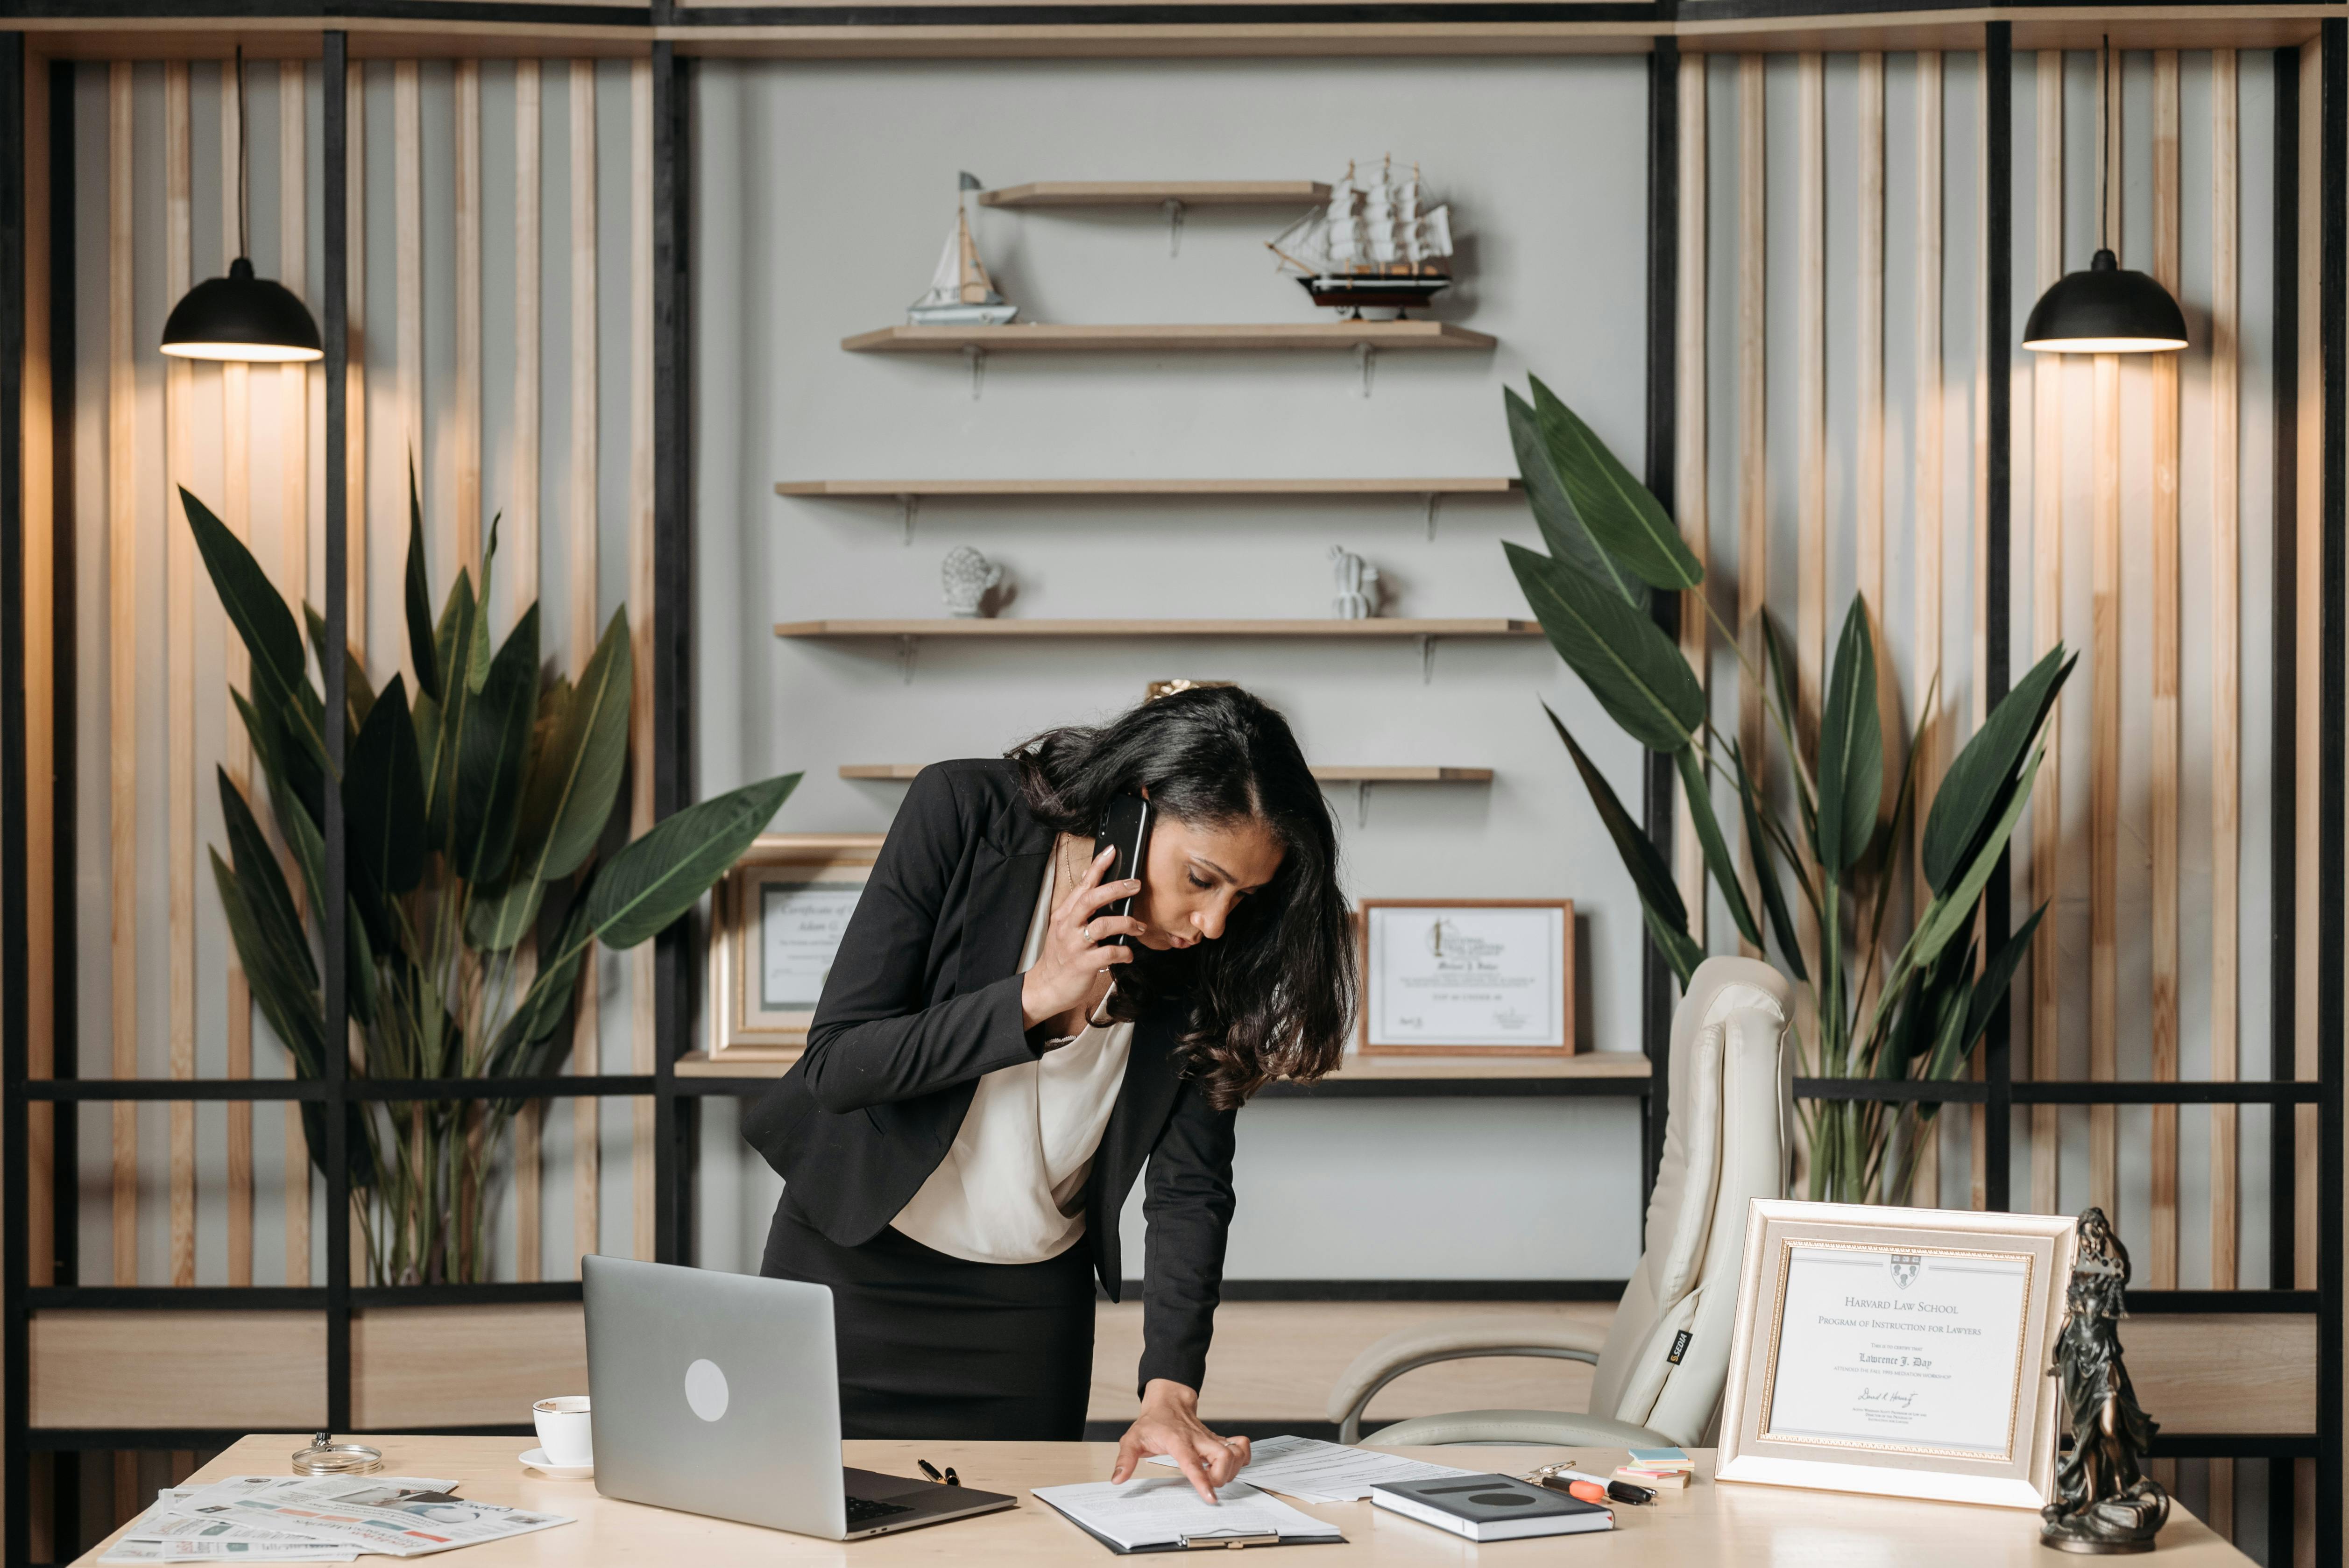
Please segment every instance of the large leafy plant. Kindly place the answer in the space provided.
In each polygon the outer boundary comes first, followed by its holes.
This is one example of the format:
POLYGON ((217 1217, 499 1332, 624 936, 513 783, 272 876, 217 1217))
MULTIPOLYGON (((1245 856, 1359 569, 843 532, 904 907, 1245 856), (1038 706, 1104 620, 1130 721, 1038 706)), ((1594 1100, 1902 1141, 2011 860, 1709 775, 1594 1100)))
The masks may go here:
MULTIPOLYGON (((485 614, 497 532, 493 522, 480 592, 460 569, 436 624, 429 613, 420 513, 412 474, 403 601, 413 695, 403 674, 373 689, 356 649, 347 658, 348 748, 339 779, 327 766, 323 705, 295 617, 236 536, 183 488, 183 510, 222 606, 250 654, 251 693, 234 693, 284 851, 305 896, 298 900, 250 802, 223 769, 218 780, 229 854, 211 856, 230 932, 254 1002, 304 1077, 318 1078, 328 1049, 348 1049, 353 1076, 389 1079, 525 1078, 551 1072, 569 1042, 564 1025, 594 945, 627 949, 680 917, 747 849, 799 781, 797 774, 765 780, 677 812, 598 862, 626 764, 633 664, 626 610, 616 611, 576 683, 541 670, 535 603, 493 650, 485 614), (325 801, 336 790, 347 823, 347 1022, 325 1018, 315 920, 322 901, 325 801)), ((471 1282, 487 1277, 483 1221, 495 1161, 521 1099, 352 1104, 347 1110, 348 1173, 376 1284, 471 1282)), ((304 1106, 312 1159, 324 1159, 325 1110, 314 1101, 304 1106)), ((309 643, 323 668, 327 643, 322 617, 305 604, 309 643)))
MULTIPOLYGON (((1509 434, 1546 552, 1504 544, 1521 587, 1554 647, 1625 734, 1672 759, 1707 870, 1744 944, 1775 958, 1806 994, 1799 1050, 1817 1077, 1946 1079, 1961 1073, 2004 995, 2044 909, 2036 909, 1984 957, 1974 913, 2027 801, 2041 756, 2037 739, 2072 665, 2059 645, 1999 703, 1948 769, 1926 812, 1919 855, 1927 896, 1904 934, 1886 930, 1893 881, 1906 867, 1918 793, 1913 735, 1889 797, 1875 648, 1867 604, 1855 594, 1837 640, 1824 703, 1812 724, 1795 698, 1787 648, 1765 616, 1757 649, 1744 647, 1700 592, 1692 594, 1738 653, 1740 677, 1755 684, 1785 758, 1784 788, 1773 788, 1764 761, 1714 731, 1704 690, 1682 653, 1650 616, 1651 594, 1702 589, 1705 574, 1663 508, 1567 406, 1534 378, 1531 401, 1506 393, 1509 434), (1714 801, 1723 783, 1733 798, 1750 871, 1735 862, 1714 801), (1787 882, 1807 919, 1798 929, 1787 882)), ((1828 1100, 1802 1105, 1811 1197, 1839 1202, 1902 1201, 1937 1105, 1828 1100)), ((1649 934, 1684 985, 1702 956, 1671 868, 1555 712, 1549 714, 1632 880, 1649 934)))

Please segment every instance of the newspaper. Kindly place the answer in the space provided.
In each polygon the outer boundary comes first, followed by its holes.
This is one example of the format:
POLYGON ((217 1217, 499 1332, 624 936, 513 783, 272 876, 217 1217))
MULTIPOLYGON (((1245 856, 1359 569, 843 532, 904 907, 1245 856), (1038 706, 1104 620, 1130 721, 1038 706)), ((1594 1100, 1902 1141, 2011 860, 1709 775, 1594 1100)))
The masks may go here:
POLYGON ((175 1517, 222 1522, 245 1527, 293 1532, 364 1552, 400 1557, 416 1556, 505 1538, 571 1522, 567 1516, 457 1499, 451 1494, 459 1482, 444 1478, 365 1475, 322 1477, 233 1476, 174 1503, 175 1517))
POLYGON ((202 1488, 171 1488, 159 1491, 156 1503, 130 1525, 99 1560, 104 1563, 197 1563, 233 1559, 264 1563, 350 1562, 358 1554, 357 1547, 305 1533, 265 1529, 211 1517, 190 1516, 178 1511, 181 1503, 201 1491, 202 1488))

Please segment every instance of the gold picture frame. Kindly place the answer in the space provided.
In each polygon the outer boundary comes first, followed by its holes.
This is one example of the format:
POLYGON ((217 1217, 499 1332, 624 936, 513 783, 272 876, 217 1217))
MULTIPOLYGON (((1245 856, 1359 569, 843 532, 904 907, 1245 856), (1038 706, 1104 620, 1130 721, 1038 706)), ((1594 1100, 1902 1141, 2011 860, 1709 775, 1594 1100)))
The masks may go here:
POLYGON ((2075 1221, 2061 1216, 1754 1200, 1749 1215, 1718 1445, 1717 1480, 2033 1509, 2044 1505, 2053 1484, 2058 1400, 2047 1376, 2074 1253, 2075 1221))
POLYGON ((885 841, 881 833, 762 835, 722 878, 714 892, 711 939, 709 945, 709 1058, 712 1063, 790 1062, 801 1054, 830 957, 825 943, 835 944, 885 841), (798 916, 797 933, 770 930, 768 921, 798 916))

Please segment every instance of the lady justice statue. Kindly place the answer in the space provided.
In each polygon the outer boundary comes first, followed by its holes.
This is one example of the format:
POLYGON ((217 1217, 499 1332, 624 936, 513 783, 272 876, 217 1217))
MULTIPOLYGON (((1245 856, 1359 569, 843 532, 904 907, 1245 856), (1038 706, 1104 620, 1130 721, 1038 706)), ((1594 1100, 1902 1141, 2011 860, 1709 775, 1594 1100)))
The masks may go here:
POLYGON ((2168 1513, 2168 1496, 2138 1466, 2158 1427, 2137 1404, 2116 1331, 2131 1272, 2127 1253, 2100 1208, 2091 1207, 2079 1219, 2077 1252, 2052 1375, 2057 1377, 2073 1444, 2059 1459, 2053 1500, 2042 1510, 2044 1544, 2083 1554, 2150 1552, 2168 1513))

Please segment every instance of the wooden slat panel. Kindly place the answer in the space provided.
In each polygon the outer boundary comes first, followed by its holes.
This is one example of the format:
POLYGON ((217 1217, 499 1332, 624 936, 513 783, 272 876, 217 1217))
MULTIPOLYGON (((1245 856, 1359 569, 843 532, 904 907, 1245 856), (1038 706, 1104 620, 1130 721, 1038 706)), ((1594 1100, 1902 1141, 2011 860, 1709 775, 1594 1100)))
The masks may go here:
POLYGON ((454 64, 454 172, 453 190, 455 371, 454 454, 456 556, 478 583, 481 577, 482 408, 481 64, 466 58, 454 64))
MULTIPOLYGON (((2299 345, 2297 519, 2298 582, 2297 847, 2301 867, 2319 865, 2321 779, 2322 586, 2323 567, 2323 414, 2320 181, 2323 168, 2317 137, 2323 100, 2317 42, 2312 40, 2300 50, 2299 345)), ((2316 944, 2323 903, 2327 893, 2314 874, 2298 878, 2294 1072, 2302 1079, 2318 1078, 2323 1044, 2318 1030, 2319 975, 2342 962, 2342 954, 2323 954, 2316 944)), ((2295 1107, 2295 1286, 2316 1289, 2319 1216, 2317 1185, 2318 1107, 2295 1107)), ((2305 1487, 2314 1477, 2304 1470, 2300 1484, 2305 1487)))
MULTIPOLYGON (((640 58, 630 64, 632 222, 629 269, 631 284, 629 589, 634 688, 631 708, 631 833, 639 837, 654 826, 654 666, 653 503, 652 78, 650 60, 640 58)), ((641 1096, 632 1101, 631 1174, 636 1257, 654 1257, 656 1104, 641 1096)), ((656 1070, 654 946, 647 941, 630 952, 633 1071, 648 1074, 656 1070)))
MULTIPOLYGON (((33 982, 26 991, 26 1076, 33 1081, 55 1077, 57 937, 56 707, 56 519, 74 516, 69 506, 60 512, 54 444, 58 432, 72 434, 75 410, 57 407, 56 365, 48 325, 53 294, 48 255, 52 232, 74 234, 78 217, 70 209, 55 213, 48 173, 50 96, 47 70, 31 68, 25 77, 24 378, 22 387, 23 650, 26 972, 33 982)), ((36 1287, 56 1284, 56 1141, 57 1112, 75 1116, 78 1107, 28 1106, 21 1160, 26 1282, 36 1287)), ((33 1551, 52 1551, 41 1538, 47 1526, 36 1516, 33 1551)))
MULTIPOLYGON (((1709 569, 1707 268, 1708 248, 1708 61, 1702 55, 1684 55, 1679 61, 1679 235, 1677 263, 1674 499, 1681 535, 1702 569, 1709 569)), ((1683 803, 1675 810, 1673 864, 1692 936, 1702 947, 1706 940, 1706 875, 1693 822, 1683 803)), ((1702 589, 1682 593, 1679 642, 1701 685, 1709 691, 1710 624, 1702 589)))
MULTIPOLYGON (((1857 584, 1879 628, 1885 609, 1884 412, 1885 279, 1885 64, 1882 53, 1863 52, 1857 60, 1857 191, 1855 218, 1857 252, 1853 302, 1857 354, 1855 387, 1857 407, 1855 500, 1857 584)), ((1880 681, 1880 688, 1890 693, 1895 683, 1880 681)))
MULTIPOLYGON (((278 415, 281 431, 281 501, 278 559, 280 589, 290 601, 309 597, 309 427, 310 366, 288 364, 278 369, 278 415)), ((281 280, 293 293, 306 298, 307 183, 305 64, 291 59, 281 64, 279 109, 280 161, 279 179, 281 280)), ((285 1284, 307 1285, 310 1274, 309 1165, 298 1104, 289 1103, 282 1109, 285 1130, 283 1174, 285 1284)), ((356 404, 349 412, 354 427, 360 419, 356 404)), ((354 320, 351 338, 356 350, 357 324, 354 320)), ((299 887, 299 878, 289 876, 289 885, 299 887)))
MULTIPOLYGON (((514 388, 512 432, 512 485, 506 533, 516 606, 536 601, 540 589, 539 516, 541 472, 541 325, 543 95, 541 62, 532 59, 516 62, 514 388)), ((516 1278, 529 1282, 541 1277, 543 1198, 542 1134, 545 1105, 536 1101, 521 1109, 515 1122, 516 1278)), ((518 959, 522 971, 535 974, 534 947, 528 937, 518 959)), ((525 982, 518 972, 517 993, 525 982)))
MULTIPOLYGON (((196 1069, 195 878, 194 558, 192 536, 180 512, 177 488, 191 481, 193 371, 190 362, 171 356, 165 360, 164 407, 166 445, 163 530, 165 537, 168 695, 167 935, 169 960, 169 1070, 173 1078, 192 1078, 196 1069)), ((176 303, 192 284, 191 133, 189 67, 178 61, 167 63, 164 73, 165 294, 176 303)), ((196 1249, 194 1105, 177 1101, 168 1108, 170 1177, 170 1271, 173 1285, 194 1284, 196 1249)))
MULTIPOLYGON (((1915 374, 1913 701, 1920 705, 1917 750, 1909 762, 1916 779, 1914 815, 1918 872, 1914 907, 1921 910, 1930 897, 1921 870, 1922 830, 1939 779, 1939 758, 1947 724, 1938 686, 1942 661, 1944 570, 1943 508, 1942 284, 1943 130, 1941 60, 1938 52, 1921 51, 1915 61, 1917 98, 1915 374)), ((1923 1206, 1939 1206, 1940 1187, 1939 1119, 1922 1140, 1911 1200, 1923 1206)))
MULTIPOLYGON (((1738 237, 1737 404, 1739 424, 1738 542, 1738 631, 1748 671, 1762 669, 1768 581, 1766 237, 1768 199, 1764 152, 1766 93, 1763 56, 1749 54, 1739 57, 1739 233, 1738 237)), ((1756 772, 1767 766, 1762 683, 1746 677, 1740 681, 1740 745, 1756 772)), ((1742 873, 1751 884, 1755 872, 1750 846, 1741 847, 1742 873)), ((1750 944, 1740 944, 1746 956, 1757 956, 1750 944)))
MULTIPOLYGON (((226 1278, 231 1285, 253 1284, 254 1169, 253 1104, 232 1102, 225 1107, 226 1278)), ((250 546, 250 376, 247 365, 231 362, 221 366, 222 487, 222 521, 250 546)), ((220 70, 223 268, 243 251, 238 184, 233 175, 243 163, 241 83, 235 65, 224 62, 220 70)), ((233 1078, 250 1078, 253 1066, 253 1008, 245 977, 232 944, 225 964, 225 1075, 233 1078)), ((233 715, 224 726, 221 765, 241 790, 250 785, 249 738, 233 715)), ((235 689, 246 688, 247 657, 241 638, 222 622, 220 634, 224 678, 235 689)))
MULTIPOLYGON (((2210 656, 2212 705, 2211 1078, 2231 1081, 2240 1072, 2240 896, 2241 731, 2240 566, 2239 292, 2240 170, 2238 67, 2234 50, 2218 50, 2212 56, 2210 343, 2211 493, 2210 498, 2210 656)), ((2234 1289, 2238 1284, 2240 1197, 2237 1164, 2240 1113, 2234 1106, 2212 1107, 2210 1133, 2210 1286, 2234 1289)), ((2212 1496, 2221 1495, 2214 1470, 2212 1496)))
POLYGON ((165 1333, 152 1313, 78 1311, 38 1312, 30 1325, 30 1421, 38 1428, 233 1428, 281 1431, 313 1430, 325 1415, 325 1321, 323 1314, 273 1311, 188 1311, 170 1313, 165 1333))
MULTIPOLYGON (((595 64, 588 60, 572 61, 569 86, 571 191, 571 457, 569 556, 572 667, 574 677, 581 672, 595 644, 597 621, 597 367, 596 144, 595 64)), ((583 1097, 573 1099, 574 1257, 599 1250, 599 1101, 583 1097)), ((574 1071, 591 1074, 600 1070, 600 961, 592 952, 582 971, 574 1034, 574 1071)))
POLYGON ((426 1430, 452 1427, 528 1423, 533 1399, 587 1391, 583 1309, 575 1303, 452 1307, 372 1309, 355 1315, 352 1327, 353 1419, 364 1429, 426 1430))
MULTIPOLYGON (((138 917, 138 721, 139 571, 145 555, 139 535, 136 494, 137 429, 134 323, 133 100, 131 66, 119 61, 109 69, 109 430, 107 452, 109 529, 108 612, 111 1036, 111 1070, 118 1078, 139 1077, 138 917)), ((137 1106, 119 1101, 111 1109, 112 1281, 118 1284, 138 1284, 139 1166, 137 1106)))
POLYGON ((345 87, 347 105, 346 176, 353 198, 347 202, 347 258, 348 365, 346 387, 347 428, 347 624, 350 645, 365 649, 367 645, 367 467, 365 308, 366 231, 365 65, 355 61, 349 66, 345 87))
MULTIPOLYGON (((1988 589, 1991 449, 1989 437, 1989 278, 1990 274, 1988 181, 1978 174, 1974 181, 1975 199, 1974 379, 1971 423, 1972 473, 1971 524, 1971 719, 1972 732, 1978 734, 1987 714, 1990 605, 1988 589)), ((1971 1171, 1969 1207, 1981 1212, 1988 1208, 1988 1122, 1986 1107, 1969 1107, 1971 1171)), ((1988 168, 1989 84, 1988 56, 1978 56, 1973 168, 1979 172, 1988 168)), ((1976 1049, 1970 1066, 1972 1078, 1985 1077, 1985 1050, 1976 1049)))
MULTIPOLYGON (((1793 718, 1796 743, 1808 757, 1815 748, 1822 689, 1828 611, 1826 593, 1826 205, 1825 177, 1826 118, 1823 57, 1815 52, 1797 56, 1797 196, 1795 396, 1796 625, 1795 634, 1798 708, 1793 718)), ((1817 974, 1827 958, 1819 950, 1823 934, 1806 903, 1797 909, 1798 935, 1811 973, 1817 974)), ((1801 1037, 1816 1039, 1815 988, 1806 987, 1798 993, 1796 1027, 1801 1037)), ((1806 872, 1814 886, 1818 884, 1819 870, 1806 851, 1806 872)))
MULTIPOLYGON (((2178 357, 2169 353, 2147 356, 2151 388, 2152 634, 2150 777, 2148 780, 2152 1009, 2151 1074, 2156 1080, 2176 1080, 2179 1068, 2179 879, 2180 658, 2178 446, 2179 442, 2178 357)), ((2155 57, 2152 160, 2153 274, 2174 296, 2180 293, 2178 59, 2175 51, 2158 51, 2155 57)), ((2178 1107, 2152 1107, 2147 1284, 2153 1288, 2175 1288, 2178 1267, 2178 1107)))
MULTIPOLYGON (((2063 540, 2061 359, 2040 354, 2033 364, 2032 647, 2035 659, 2062 640, 2063 540)), ((2063 202, 2063 58, 2052 49, 2037 57, 2037 258, 2041 293, 2061 276, 2063 202)), ((2062 838, 2061 699, 2045 726, 2044 756, 2032 800, 2031 897, 2033 907, 2051 905, 2060 889, 2062 838)), ((2060 995, 2064 980, 2053 907, 2033 937, 2032 954, 2032 1020, 2027 1077, 2048 1079, 2059 1075, 2060 995)), ((2031 1111, 2031 1211, 2054 1212, 2059 1202, 2056 1108, 2035 1105, 2031 1111)))
POLYGON ((403 449, 399 455, 402 469, 414 471, 426 497, 424 511, 429 519, 434 512, 424 438, 423 290, 422 260, 424 224, 421 199, 420 69, 416 60, 400 60, 394 64, 394 167, 395 347, 403 449))

